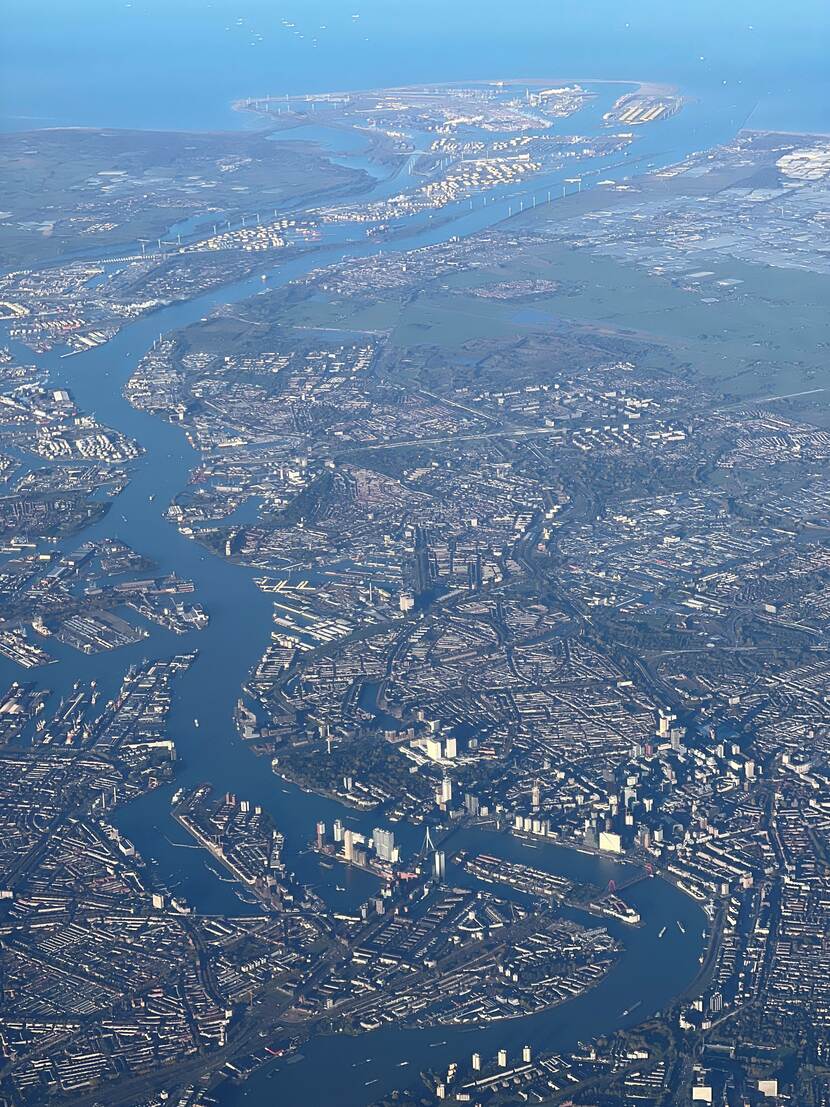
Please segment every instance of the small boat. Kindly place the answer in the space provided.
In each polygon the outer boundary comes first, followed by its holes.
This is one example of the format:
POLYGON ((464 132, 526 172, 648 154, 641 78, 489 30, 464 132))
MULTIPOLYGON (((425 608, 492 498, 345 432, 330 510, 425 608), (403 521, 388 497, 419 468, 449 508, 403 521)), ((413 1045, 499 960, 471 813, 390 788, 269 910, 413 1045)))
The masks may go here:
POLYGON ((658 939, 662 939, 664 936, 666 932, 666 926, 663 926, 659 932, 658 935, 658 939))
POLYGON ((677 921, 677 926, 681 933, 685 934, 686 932, 685 928, 682 923, 678 920, 677 921))
POLYGON ((198 729, 200 725, 199 720, 198 718, 194 718, 194 727, 198 729))

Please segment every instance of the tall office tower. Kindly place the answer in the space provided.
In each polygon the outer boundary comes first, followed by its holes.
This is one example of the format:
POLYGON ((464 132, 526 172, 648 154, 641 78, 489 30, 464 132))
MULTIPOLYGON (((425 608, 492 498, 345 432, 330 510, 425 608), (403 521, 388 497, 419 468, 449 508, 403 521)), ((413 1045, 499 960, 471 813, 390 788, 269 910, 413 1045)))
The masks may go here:
POLYGON ((382 828, 375 828, 373 831, 373 838, 374 846, 378 859, 392 863, 398 860, 398 851, 395 845, 394 836, 394 831, 382 828))
POLYGON ((436 850, 433 856, 433 877, 439 882, 445 881, 445 872, 446 860, 444 851, 440 850, 436 850))

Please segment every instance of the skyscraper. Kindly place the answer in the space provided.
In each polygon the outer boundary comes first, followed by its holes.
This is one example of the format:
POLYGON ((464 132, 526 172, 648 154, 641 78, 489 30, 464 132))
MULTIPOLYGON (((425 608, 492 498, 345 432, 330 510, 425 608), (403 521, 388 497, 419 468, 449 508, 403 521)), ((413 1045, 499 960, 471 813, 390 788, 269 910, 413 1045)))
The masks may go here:
POLYGON ((436 850, 433 856, 433 876, 436 881, 443 882, 445 878, 445 871, 446 859, 444 851, 440 850, 436 850))
POLYGON ((388 862, 393 863, 397 861, 399 853, 394 841, 394 831, 382 828, 375 828, 373 831, 373 839, 375 851, 379 859, 388 862))

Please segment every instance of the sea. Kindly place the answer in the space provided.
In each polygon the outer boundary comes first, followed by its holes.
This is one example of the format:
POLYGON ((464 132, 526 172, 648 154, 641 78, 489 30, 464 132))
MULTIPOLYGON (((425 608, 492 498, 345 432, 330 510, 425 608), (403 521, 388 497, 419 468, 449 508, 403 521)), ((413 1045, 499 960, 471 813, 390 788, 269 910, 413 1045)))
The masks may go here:
POLYGON ((735 117, 760 128, 824 132, 830 130, 830 7, 825 0, 632 0, 592 0, 579 4, 548 0, 187 0, 30 0, 5 5, 0 43, 0 126, 9 129, 76 126, 213 130, 241 125, 229 106, 238 97, 359 89, 443 81, 517 77, 590 78, 668 82, 698 96, 724 95, 734 105, 735 117))

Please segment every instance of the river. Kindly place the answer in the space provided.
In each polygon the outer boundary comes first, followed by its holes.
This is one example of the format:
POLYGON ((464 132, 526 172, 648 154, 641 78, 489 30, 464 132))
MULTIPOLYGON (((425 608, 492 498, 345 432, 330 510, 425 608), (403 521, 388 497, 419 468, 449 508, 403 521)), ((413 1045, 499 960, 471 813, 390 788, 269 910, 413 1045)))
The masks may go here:
MULTIPOLYGON (((342 818, 355 828, 370 831, 377 820, 281 782, 238 738, 231 715, 248 670, 264 648, 271 628, 271 600, 253 585, 254 573, 211 555, 162 518, 166 506, 185 485, 198 460, 180 429, 131 408, 122 389, 152 341, 263 290, 259 275, 166 308, 128 325, 107 345, 63 359, 56 352, 39 358, 11 344, 22 361, 48 367, 54 387, 70 387, 79 407, 138 440, 147 451, 134 465, 130 483, 103 520, 83 533, 83 539, 117 537, 158 562, 161 570, 190 578, 211 617, 209 629, 178 636, 158 628, 137 646, 87 657, 50 642, 59 662, 43 671, 42 682, 61 696, 78 680, 95 679, 107 695, 114 693, 128 664, 148 656, 197 649, 200 659, 178 682, 169 726, 181 760, 176 787, 207 781, 267 808, 285 835, 287 866, 334 906, 352 910, 377 886, 373 876, 360 872, 321 868, 306 848, 317 819, 342 818)), ((633 887, 630 897, 645 919, 641 929, 607 924, 625 942, 625 953, 598 988, 554 1011, 473 1031, 379 1031, 369 1036, 320 1038, 304 1047, 304 1061, 276 1065, 243 1086, 223 1091, 224 1104, 304 1103, 337 1101, 340 1107, 357 1107, 396 1087, 413 1086, 420 1068, 460 1059, 475 1048, 486 1055, 503 1046, 513 1051, 526 1042, 540 1048, 560 1048, 637 1020, 667 1004, 695 975, 702 946, 703 914, 693 902, 659 879, 633 887)), ((189 843, 169 814, 171 788, 159 788, 119 813, 116 822, 165 880, 201 912, 232 914, 250 910, 189 843)), ((706 104, 693 103, 677 116, 643 133, 636 145, 636 157, 662 164, 730 136, 740 123, 732 97, 706 104)), ((527 189, 493 197, 489 204, 457 205, 440 226, 417 224, 394 247, 416 247, 474 233, 502 221, 521 199, 555 186, 575 172, 575 165, 527 189)), ((509 852, 535 865, 602 884, 621 870, 610 861, 548 846, 533 851, 501 835, 486 844, 489 851, 509 852)), ((319 252, 268 268, 268 287, 276 287, 320 264, 319 252)), ((382 247, 359 240, 326 248, 326 260, 371 255, 382 247)), ((405 854, 418 844, 419 832, 396 825, 405 854)), ((0 680, 20 679, 20 671, 6 661, 0 663, 0 680)), ((376 196, 391 186, 383 178, 374 185, 376 196)), ((350 149, 346 155, 357 165, 361 156, 350 149)), ((600 161, 598 176, 612 171, 600 161)))

